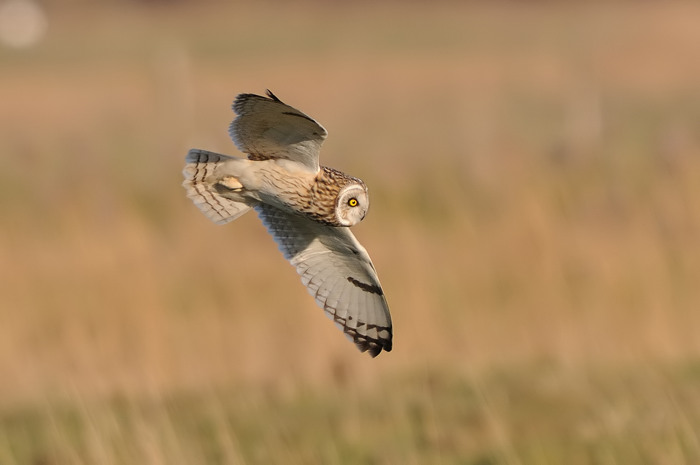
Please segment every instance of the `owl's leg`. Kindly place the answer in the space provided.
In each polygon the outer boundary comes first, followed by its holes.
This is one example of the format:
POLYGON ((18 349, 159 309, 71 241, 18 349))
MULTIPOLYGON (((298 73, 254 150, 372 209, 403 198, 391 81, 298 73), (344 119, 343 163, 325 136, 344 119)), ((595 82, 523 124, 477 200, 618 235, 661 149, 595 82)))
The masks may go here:
POLYGON ((232 176, 226 176, 216 183, 222 186, 231 191, 237 192, 241 192, 243 190, 243 186, 238 179, 232 176))

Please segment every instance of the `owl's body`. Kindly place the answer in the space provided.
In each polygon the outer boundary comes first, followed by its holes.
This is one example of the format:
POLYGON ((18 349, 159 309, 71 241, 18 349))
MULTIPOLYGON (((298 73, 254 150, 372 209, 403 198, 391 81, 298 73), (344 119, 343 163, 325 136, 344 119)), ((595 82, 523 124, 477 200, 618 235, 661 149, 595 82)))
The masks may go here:
POLYGON ((229 222, 254 208, 288 260, 297 268, 303 283, 325 311, 358 347, 374 356, 383 350, 390 351, 392 347, 392 327, 388 307, 380 284, 369 256, 347 228, 365 218, 369 203, 367 188, 362 181, 336 170, 318 165, 319 148, 327 133, 314 119, 283 103, 268 91, 268 98, 252 94, 240 94, 234 102, 233 109, 239 115, 230 126, 229 133, 240 150, 248 154, 247 158, 233 157, 197 149, 191 150, 187 157, 184 185, 190 198, 213 221, 220 224, 229 222))

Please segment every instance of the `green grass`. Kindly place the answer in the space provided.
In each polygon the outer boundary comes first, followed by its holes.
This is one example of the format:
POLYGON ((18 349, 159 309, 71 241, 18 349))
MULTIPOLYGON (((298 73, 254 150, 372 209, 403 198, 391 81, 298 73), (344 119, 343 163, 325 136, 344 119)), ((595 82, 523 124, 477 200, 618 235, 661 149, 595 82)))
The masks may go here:
POLYGON ((398 378, 373 390, 358 390, 349 385, 335 385, 322 390, 297 387, 286 392, 262 389, 207 389, 152 398, 122 397, 86 402, 75 399, 48 402, 38 407, 7 409, 0 418, 5 437, 0 453, 4 463, 210 463, 340 463, 349 464, 422 463, 489 464, 524 463, 596 464, 622 461, 629 464, 666 463, 695 463, 700 457, 700 440, 693 426, 700 420, 700 405, 695 394, 700 387, 697 366, 634 369, 604 368, 577 371, 546 363, 535 365, 498 369, 483 377, 462 376, 431 369, 398 378))

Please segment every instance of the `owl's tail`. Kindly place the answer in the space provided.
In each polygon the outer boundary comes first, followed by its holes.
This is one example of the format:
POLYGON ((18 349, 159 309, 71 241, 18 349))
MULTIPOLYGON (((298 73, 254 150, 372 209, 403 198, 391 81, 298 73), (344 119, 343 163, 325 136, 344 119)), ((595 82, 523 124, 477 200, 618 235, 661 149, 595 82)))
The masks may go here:
POLYGON ((183 171, 184 179, 183 186, 187 190, 187 195, 206 216, 217 224, 222 224, 232 221, 247 212, 251 207, 242 195, 235 194, 242 186, 232 177, 218 179, 214 177, 215 169, 223 163, 235 158, 197 149, 191 149, 186 158, 186 165, 183 171))

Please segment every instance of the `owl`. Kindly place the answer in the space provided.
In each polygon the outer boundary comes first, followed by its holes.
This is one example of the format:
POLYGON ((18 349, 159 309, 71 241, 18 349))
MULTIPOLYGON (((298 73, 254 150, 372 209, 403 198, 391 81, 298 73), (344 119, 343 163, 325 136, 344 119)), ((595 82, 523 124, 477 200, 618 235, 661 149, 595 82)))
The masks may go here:
POLYGON ((319 165, 319 152, 328 132, 311 117, 284 103, 268 90, 267 97, 251 94, 240 94, 234 99, 233 110, 237 115, 229 128, 229 134, 240 151, 247 154, 246 158, 228 156, 198 149, 189 150, 183 174, 187 195, 206 216, 219 225, 227 223, 254 209, 285 257, 296 269, 308 291, 328 316, 362 352, 368 351, 372 357, 392 349, 392 323, 386 299, 370 257, 348 228, 363 220, 369 208, 368 190, 363 181, 334 169, 319 165))

